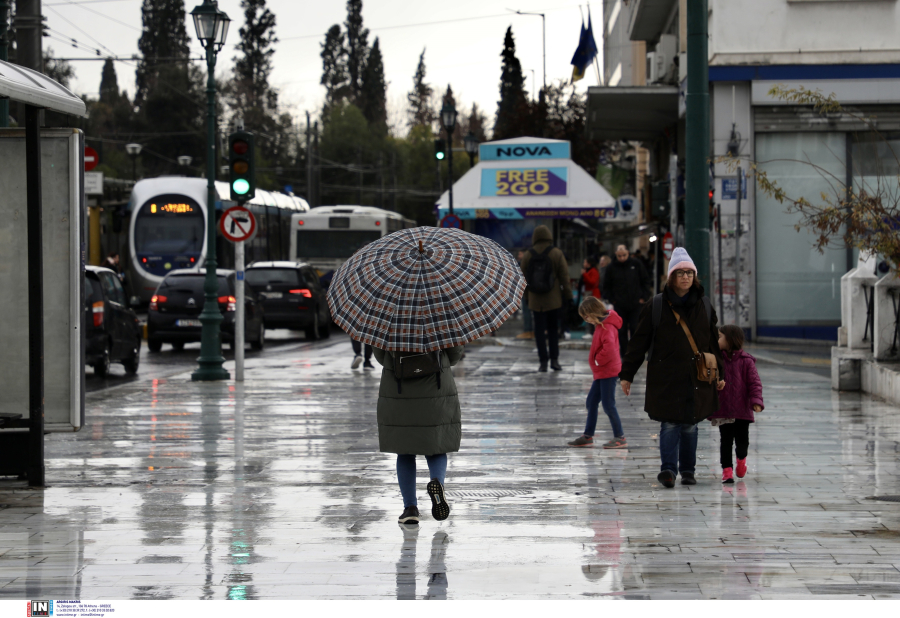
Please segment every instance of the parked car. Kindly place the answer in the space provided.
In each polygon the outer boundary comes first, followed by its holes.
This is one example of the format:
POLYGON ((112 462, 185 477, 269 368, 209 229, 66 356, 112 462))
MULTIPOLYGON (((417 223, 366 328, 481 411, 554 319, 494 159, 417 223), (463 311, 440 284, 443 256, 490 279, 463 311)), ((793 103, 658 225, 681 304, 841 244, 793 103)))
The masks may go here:
POLYGON ((330 333, 331 316, 326 297, 326 293, 315 270, 308 264, 301 262, 278 261, 254 262, 245 271, 246 282, 259 294, 265 309, 265 318, 266 328, 283 328, 305 331, 306 338, 312 340, 329 337, 330 333))
POLYGON ((93 367, 96 375, 103 376, 108 374, 111 362, 121 363, 129 374, 138 372, 142 334, 142 329, 136 314, 127 304, 125 292, 116 273, 107 268, 86 265, 84 276, 84 300, 85 364, 93 367))
MULTIPOLYGON (((200 316, 205 300, 203 289, 207 270, 202 269, 172 270, 162 281, 150 301, 148 312, 148 349, 152 352, 159 352, 163 343, 170 343, 175 350, 182 350, 185 343, 201 341, 201 327, 200 316)), ((237 282, 234 271, 218 269, 217 273, 218 285, 218 306, 224 316, 219 329, 222 339, 234 349, 237 282)), ((241 282, 245 291, 245 338, 255 350, 263 349, 265 342, 264 310, 256 294, 251 287, 241 282)))

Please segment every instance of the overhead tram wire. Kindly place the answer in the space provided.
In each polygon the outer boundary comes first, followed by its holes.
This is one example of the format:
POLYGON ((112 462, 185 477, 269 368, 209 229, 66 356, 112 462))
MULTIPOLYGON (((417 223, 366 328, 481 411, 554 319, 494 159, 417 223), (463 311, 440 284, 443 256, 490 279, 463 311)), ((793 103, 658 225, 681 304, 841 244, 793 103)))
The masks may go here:
POLYGON ((95 14, 126 27, 139 32, 143 32, 142 29, 107 15, 101 12, 83 5, 82 3, 78 3, 71 0, 67 0, 66 2, 59 4, 43 4, 43 6, 50 8, 58 15, 62 16, 59 12, 51 8, 54 6, 75 6, 95 14))
POLYGON ((77 30, 81 32, 90 39, 92 40, 109 53, 115 56, 116 54, 101 42, 75 24, 70 20, 51 7, 48 7, 62 19, 77 30))

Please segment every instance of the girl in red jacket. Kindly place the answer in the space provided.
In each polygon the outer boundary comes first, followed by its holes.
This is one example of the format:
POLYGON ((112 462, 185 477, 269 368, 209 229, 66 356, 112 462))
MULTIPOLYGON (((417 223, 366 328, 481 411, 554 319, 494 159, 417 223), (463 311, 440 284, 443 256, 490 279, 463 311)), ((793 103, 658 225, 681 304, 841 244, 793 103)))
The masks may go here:
POLYGON ((743 331, 736 325, 725 325, 719 328, 719 337, 718 341, 722 356, 724 371, 724 386, 719 393, 720 408, 710 419, 713 425, 719 428, 721 442, 720 447, 720 461, 723 469, 722 482, 727 484, 734 483, 734 475, 742 479, 747 473, 747 459, 749 444, 749 425, 755 421, 754 414, 762 411, 764 407, 761 382, 755 364, 755 358, 742 350, 744 339, 743 331), (737 454, 737 466, 733 467, 732 454, 732 445, 737 454))
POLYGON ((619 350, 618 332, 624 321, 614 310, 607 311, 602 301, 592 296, 585 299, 579 307, 579 313, 586 322, 595 325, 592 345, 589 355, 589 362, 594 378, 586 403, 588 414, 584 434, 567 445, 575 447, 585 447, 592 446, 598 415, 598 408, 601 403, 612 425, 614 438, 602 446, 609 449, 628 448, 615 403, 615 393, 618 375, 621 370, 621 361, 619 350))

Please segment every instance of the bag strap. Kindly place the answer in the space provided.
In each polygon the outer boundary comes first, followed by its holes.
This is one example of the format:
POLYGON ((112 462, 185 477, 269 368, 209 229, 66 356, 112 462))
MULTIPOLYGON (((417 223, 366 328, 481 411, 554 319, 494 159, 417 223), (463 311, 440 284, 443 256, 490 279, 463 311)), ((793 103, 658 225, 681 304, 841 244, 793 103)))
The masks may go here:
POLYGON ((680 325, 684 331, 688 339, 695 357, 699 357, 700 353, 693 337, 686 323, 682 320, 680 315, 675 310, 670 301, 669 303, 670 308, 675 316, 676 323, 680 325))

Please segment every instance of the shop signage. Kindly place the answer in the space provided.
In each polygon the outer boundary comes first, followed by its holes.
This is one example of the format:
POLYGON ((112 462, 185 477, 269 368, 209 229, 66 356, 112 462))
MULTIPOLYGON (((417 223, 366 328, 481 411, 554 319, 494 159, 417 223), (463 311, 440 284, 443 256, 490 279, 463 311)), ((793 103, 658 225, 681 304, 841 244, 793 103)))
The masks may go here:
POLYGON ((557 218, 568 219, 577 217, 587 219, 614 219, 616 215, 615 208, 597 208, 531 207, 514 208, 508 207, 493 207, 491 208, 454 208, 454 215, 462 220, 488 219, 499 220, 518 220, 530 218, 557 218))
POLYGON ((570 142, 521 143, 516 144, 502 143, 489 143, 479 145, 479 161, 508 161, 538 159, 570 159, 570 142))
POLYGON ((513 197, 536 196, 567 196, 568 167, 548 167, 546 168, 486 169, 482 169, 481 184, 481 197, 513 197))

